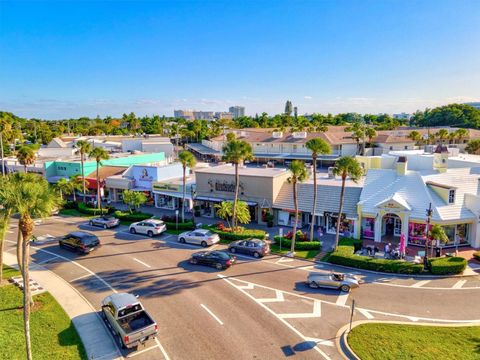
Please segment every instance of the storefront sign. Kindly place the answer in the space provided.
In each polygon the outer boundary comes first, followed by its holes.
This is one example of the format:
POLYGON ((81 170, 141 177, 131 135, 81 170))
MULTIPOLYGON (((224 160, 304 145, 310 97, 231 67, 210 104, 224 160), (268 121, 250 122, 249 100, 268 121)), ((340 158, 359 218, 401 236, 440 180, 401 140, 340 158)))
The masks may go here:
POLYGON ((153 180, 153 176, 150 176, 147 168, 145 168, 141 170, 141 175, 140 173, 139 179, 145 181, 151 181, 153 180))
MULTIPOLYGON (((230 182, 226 181, 222 181, 209 179, 208 182, 212 192, 214 189, 215 191, 224 192, 235 192, 235 182, 233 181, 230 182)), ((239 189, 243 194, 244 188, 244 187, 242 183, 240 183, 239 185, 239 189)))
MULTIPOLYGON (((324 217, 331 217, 338 218, 338 212, 324 212, 324 217)), ((342 218, 343 220, 346 216, 345 213, 342 213, 342 218)))
POLYGON ((152 186, 152 190, 155 191, 174 192, 179 192, 180 190, 180 185, 171 184, 167 183, 153 183, 152 186))

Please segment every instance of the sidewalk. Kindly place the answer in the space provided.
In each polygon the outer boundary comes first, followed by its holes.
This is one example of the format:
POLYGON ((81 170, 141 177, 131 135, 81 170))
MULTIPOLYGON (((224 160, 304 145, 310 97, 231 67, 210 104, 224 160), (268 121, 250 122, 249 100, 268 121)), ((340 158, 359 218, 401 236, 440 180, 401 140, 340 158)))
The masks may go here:
MULTIPOLYGON (((57 301, 62 307, 71 319, 82 341, 89 360, 94 360, 121 359, 123 358, 101 318, 93 307, 80 293, 64 280, 44 267, 31 262, 30 269, 30 277, 40 283, 57 301)), ((6 252, 3 252, 5 265, 17 268, 16 256, 6 252)))

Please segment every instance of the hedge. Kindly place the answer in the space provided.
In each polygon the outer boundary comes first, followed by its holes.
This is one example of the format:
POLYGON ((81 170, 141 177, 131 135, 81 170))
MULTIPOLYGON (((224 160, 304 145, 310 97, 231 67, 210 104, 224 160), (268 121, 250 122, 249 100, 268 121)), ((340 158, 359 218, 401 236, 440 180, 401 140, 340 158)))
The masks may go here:
POLYGON ((343 238, 339 243, 337 250, 331 254, 328 261, 335 264, 362 269, 390 273, 417 274, 423 272, 423 265, 411 263, 400 260, 392 260, 372 258, 367 256, 354 255, 355 247, 361 246, 361 241, 350 238, 343 238))
POLYGON ((85 203, 79 203, 78 206, 78 211, 85 214, 92 215, 105 215, 109 213, 110 209, 108 208, 102 208, 100 211, 100 209, 88 207, 85 203))
POLYGON ((222 240, 233 241, 246 239, 253 238, 261 239, 265 239, 267 233, 263 230, 253 229, 246 229, 240 233, 235 233, 218 230, 216 227, 207 225, 203 227, 210 230, 213 232, 218 234, 222 240))
POLYGON ((167 222, 163 221, 166 225, 168 230, 176 230, 174 229, 183 230, 193 230, 195 227, 193 222, 191 221, 186 222, 182 223, 183 222, 178 222, 178 227, 177 229, 177 224, 174 222, 167 222))
POLYGON ((480 261, 480 251, 478 251, 473 254, 473 255, 475 259, 480 261))
POLYGON ((113 213, 113 216, 123 221, 128 221, 135 222, 140 221, 151 218, 153 216, 150 214, 148 214, 140 212, 132 212, 134 213, 127 212, 123 212, 119 210, 118 210, 113 213))
POLYGON ((435 258, 429 259, 429 264, 431 273, 437 275, 442 275, 457 274, 462 272, 466 269, 467 263, 467 259, 460 257, 442 257, 440 258, 435 258))
MULTIPOLYGON (((296 241, 295 244, 295 250, 301 251, 316 250, 320 250, 321 248, 321 243, 318 241, 296 241)), ((274 237, 274 239, 276 244, 280 244, 280 239, 282 247, 289 248, 291 247, 291 240, 284 237, 281 237, 278 235, 274 237)))

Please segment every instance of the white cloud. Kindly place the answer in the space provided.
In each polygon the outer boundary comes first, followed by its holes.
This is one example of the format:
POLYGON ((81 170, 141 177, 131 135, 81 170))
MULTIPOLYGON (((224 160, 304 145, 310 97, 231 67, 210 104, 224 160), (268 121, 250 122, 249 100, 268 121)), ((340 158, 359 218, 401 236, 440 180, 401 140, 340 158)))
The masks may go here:
POLYGON ((311 100, 312 98, 312 96, 304 96, 304 99, 307 100, 311 100))

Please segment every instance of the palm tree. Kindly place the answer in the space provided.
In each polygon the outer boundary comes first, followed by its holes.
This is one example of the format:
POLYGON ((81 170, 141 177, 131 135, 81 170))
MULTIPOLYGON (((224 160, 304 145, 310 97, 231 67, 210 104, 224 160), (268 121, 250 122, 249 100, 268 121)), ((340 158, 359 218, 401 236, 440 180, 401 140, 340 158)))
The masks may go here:
POLYGON ((365 130, 365 135, 368 139, 368 141, 370 145, 371 146, 373 138, 375 138, 377 135, 377 131, 372 127, 367 127, 365 130))
POLYGON ((25 145, 21 147, 20 147, 18 151, 17 152, 17 159, 24 167, 25 174, 27 171, 27 166, 29 165, 33 165, 35 161, 36 156, 35 155, 35 151, 32 147, 25 145))
POLYGON ((241 140, 231 139, 222 147, 223 155, 222 159, 233 164, 235 168, 235 188, 233 209, 232 224, 232 228, 235 229, 236 223, 237 203, 238 199, 239 185, 240 183, 238 167, 246 160, 254 160, 253 151, 251 145, 245 141, 241 140))
POLYGON ((449 133, 447 129, 441 129, 434 135, 440 140, 441 144, 443 144, 445 139, 447 139, 449 135, 449 133))
POLYGON ((419 144, 422 139, 422 134, 418 131, 414 130, 410 132, 407 137, 413 141, 416 143, 414 144, 419 144))
POLYGON ((63 201, 63 194, 65 194, 67 195, 71 193, 71 186, 68 180, 64 178, 60 178, 57 182, 55 186, 55 188, 59 191, 61 200, 63 201))
POLYGON ((3 254, 4 244, 6 233, 9 227, 9 222, 15 206, 15 191, 12 180, 13 176, 9 175, 0 178, 0 204, 2 204, 2 207, 0 211, 0 286, 3 279, 3 254))
POLYGON ((462 140, 463 140, 469 136, 469 129, 459 128, 454 133, 460 144, 462 140))
POLYGON ((361 178, 363 174, 363 170, 360 165, 358 161, 353 157, 345 156, 336 161, 335 165, 333 169, 333 174, 336 176, 341 176, 342 182, 340 197, 338 216, 337 221, 335 243, 334 247, 334 251, 337 249, 339 240, 340 229, 340 225, 342 217, 346 177, 350 177, 351 181, 357 182, 361 178))
POLYGON ((181 216, 182 222, 185 222, 185 208, 186 188, 186 171, 187 167, 191 169, 196 165, 196 160, 194 156, 191 152, 187 151, 182 151, 179 155, 179 160, 182 165, 183 171, 183 193, 182 212, 181 216))
POLYGON ((85 155, 90 153, 92 150, 92 145, 88 142, 84 140, 79 140, 76 144, 77 147, 80 153, 81 161, 81 171, 83 182, 83 202, 85 202, 86 191, 85 180, 84 167, 85 155))
POLYGON ((78 176, 70 176, 69 181, 69 182, 72 192, 71 192, 73 196, 73 201, 76 202, 76 191, 78 191, 82 190, 83 186, 86 182, 84 181, 82 177, 78 176))
POLYGON ((314 227, 317 196, 317 175, 316 177, 317 169, 317 158, 319 154, 327 154, 331 153, 331 147, 327 142, 320 138, 313 138, 306 142, 305 146, 312 151, 313 173, 313 202, 311 218, 310 225, 310 241, 313 241, 314 231, 314 227))
MULTIPOLYGON (((22 251, 21 270, 24 284, 29 284, 29 274, 30 240, 33 234, 35 224, 33 219, 49 216, 54 208, 57 206, 57 197, 52 191, 47 181, 40 177, 34 174, 27 174, 29 175, 20 177, 21 181, 14 181, 16 199, 14 208, 20 215, 18 228, 21 240, 22 251)), ((30 290, 30 286, 23 286, 24 329, 25 335, 27 359, 32 359, 30 336, 30 311, 32 303, 30 290)))
POLYGON ((100 184, 99 173, 99 169, 102 160, 106 160, 109 159, 109 155, 107 151, 103 148, 99 147, 97 147, 90 151, 89 156, 95 159, 96 163, 96 171, 97 193, 97 208, 101 210, 100 184))
POLYGON ((288 179, 288 181, 293 187, 293 197, 295 212, 295 220, 293 229, 293 233, 291 241, 291 252, 292 257, 294 255, 296 235, 297 228, 298 222, 298 205, 297 186, 298 182, 302 182, 306 180, 308 176, 308 174, 303 161, 293 160, 289 167, 290 173, 291 171, 291 175, 288 179))

